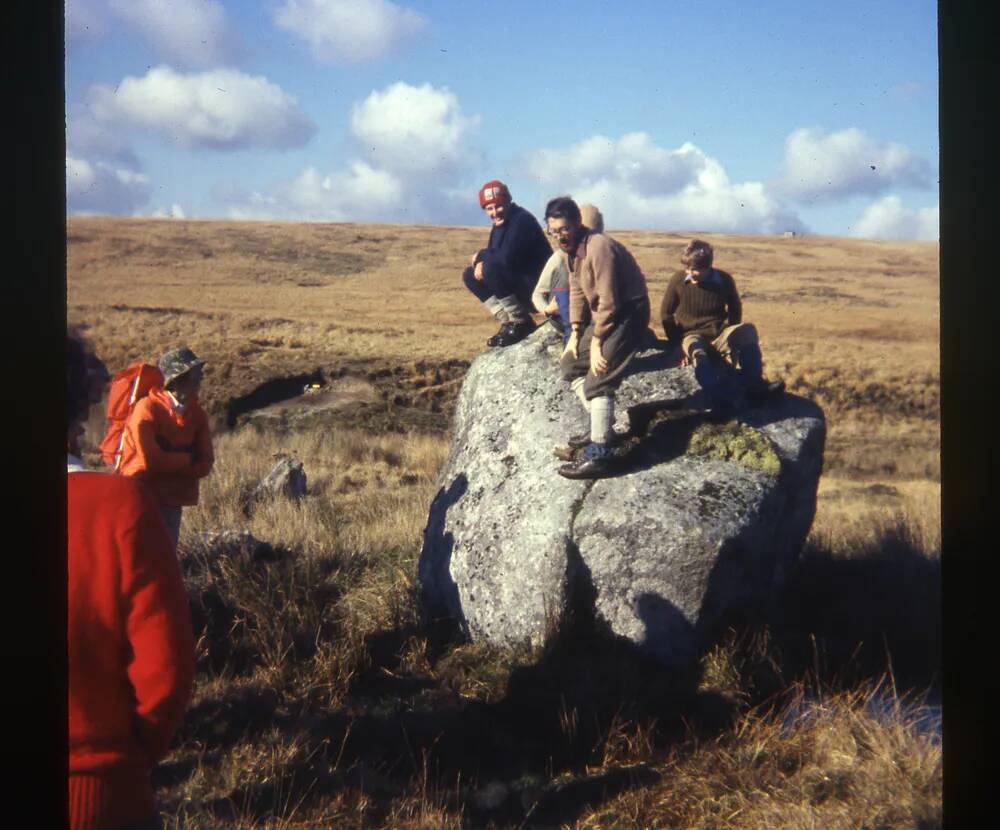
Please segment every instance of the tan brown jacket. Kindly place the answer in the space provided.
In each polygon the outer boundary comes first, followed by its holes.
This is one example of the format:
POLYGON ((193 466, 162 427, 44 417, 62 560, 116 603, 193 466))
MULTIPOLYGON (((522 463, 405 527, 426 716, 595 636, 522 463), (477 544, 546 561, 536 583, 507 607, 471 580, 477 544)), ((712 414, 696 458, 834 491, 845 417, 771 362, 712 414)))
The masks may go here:
POLYGON ((570 323, 584 323, 588 305, 593 318, 594 336, 602 341, 617 325, 616 313, 629 303, 642 299, 649 299, 644 275, 635 259, 621 243, 603 234, 591 232, 584 236, 570 260, 570 323))

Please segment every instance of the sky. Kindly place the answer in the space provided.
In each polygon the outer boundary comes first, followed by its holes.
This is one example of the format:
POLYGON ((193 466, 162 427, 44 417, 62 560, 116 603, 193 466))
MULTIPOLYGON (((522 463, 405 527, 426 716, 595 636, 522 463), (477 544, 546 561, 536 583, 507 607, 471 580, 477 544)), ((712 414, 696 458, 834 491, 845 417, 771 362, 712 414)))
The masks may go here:
POLYGON ((938 239, 938 75, 936 3, 931 0, 839 0, 757 0, 593 2, 306 0, 66 0, 67 209, 70 215, 111 215, 201 219, 386 222, 452 225, 488 224, 476 200, 479 187, 492 178, 506 182, 516 202, 541 218, 548 198, 567 194, 601 208, 607 228, 771 234, 786 232, 897 240, 938 239))

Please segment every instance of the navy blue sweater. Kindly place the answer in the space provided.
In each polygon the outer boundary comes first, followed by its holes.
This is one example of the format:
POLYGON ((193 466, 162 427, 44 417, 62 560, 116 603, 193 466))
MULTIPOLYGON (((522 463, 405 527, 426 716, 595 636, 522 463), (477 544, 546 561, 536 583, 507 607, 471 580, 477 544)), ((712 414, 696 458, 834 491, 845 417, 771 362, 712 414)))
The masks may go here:
POLYGON ((534 286, 544 265, 552 254, 552 249, 535 217, 530 212, 512 202, 502 225, 492 227, 487 248, 480 252, 477 261, 483 261, 485 276, 493 278, 495 269, 515 275, 534 286))

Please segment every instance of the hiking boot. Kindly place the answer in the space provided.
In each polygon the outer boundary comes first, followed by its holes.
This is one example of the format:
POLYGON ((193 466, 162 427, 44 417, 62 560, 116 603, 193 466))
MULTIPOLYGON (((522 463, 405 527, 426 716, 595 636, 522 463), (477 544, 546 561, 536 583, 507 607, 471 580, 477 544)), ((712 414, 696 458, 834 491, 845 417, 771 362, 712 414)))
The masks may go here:
POLYGON ((499 346, 502 337, 509 331, 513 324, 505 322, 501 324, 501 325, 497 332, 486 341, 488 347, 493 347, 499 346))
POLYGON ((758 407, 776 398, 784 391, 785 385, 783 380, 767 381, 762 380, 747 390, 746 395, 747 402, 750 407, 758 407))
MULTIPOLYGON (((588 431, 571 437, 567 441, 567 446, 573 450, 585 448, 592 443, 590 432, 588 431)), ((606 446, 613 447, 620 445, 628 438, 630 433, 626 432, 622 433, 614 431, 613 430, 607 441, 606 446)))
POLYGON ((496 340, 489 345, 500 347, 510 346, 522 340, 533 332, 537 327, 533 320, 529 318, 528 320, 514 323, 509 323, 492 339, 496 340))
POLYGON ((614 467, 614 456, 607 444, 591 443, 586 448, 577 462, 565 464, 558 469, 558 473, 564 477, 572 479, 593 479, 606 477, 612 474, 614 467))

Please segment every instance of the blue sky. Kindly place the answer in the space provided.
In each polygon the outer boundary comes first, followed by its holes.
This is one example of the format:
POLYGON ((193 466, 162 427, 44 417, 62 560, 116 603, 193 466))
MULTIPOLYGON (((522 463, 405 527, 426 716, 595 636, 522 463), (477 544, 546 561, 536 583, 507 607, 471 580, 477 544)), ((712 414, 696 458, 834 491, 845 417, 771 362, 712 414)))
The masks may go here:
POLYGON ((938 238, 937 34, 935 2, 699 2, 558 3, 347 0, 66 0, 67 205, 70 213, 307 221, 364 221, 484 224, 475 195, 484 180, 501 178, 519 203, 540 216, 547 198, 567 193, 601 207, 609 229, 775 233, 788 230, 828 235, 899 239, 938 238))

